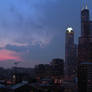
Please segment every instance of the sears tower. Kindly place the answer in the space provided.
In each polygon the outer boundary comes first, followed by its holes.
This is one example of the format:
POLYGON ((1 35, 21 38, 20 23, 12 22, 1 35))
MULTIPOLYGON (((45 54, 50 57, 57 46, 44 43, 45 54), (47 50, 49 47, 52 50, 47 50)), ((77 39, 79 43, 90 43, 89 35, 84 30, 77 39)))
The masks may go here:
POLYGON ((92 21, 90 21, 89 8, 88 10, 87 4, 86 4, 81 11, 81 36, 79 37, 78 52, 78 84, 79 92, 92 92, 92 21))
POLYGON ((79 38, 78 52, 79 63, 87 61, 88 62, 92 62, 92 21, 90 21, 89 9, 88 9, 86 4, 85 8, 82 9, 81 14, 81 36, 79 38))

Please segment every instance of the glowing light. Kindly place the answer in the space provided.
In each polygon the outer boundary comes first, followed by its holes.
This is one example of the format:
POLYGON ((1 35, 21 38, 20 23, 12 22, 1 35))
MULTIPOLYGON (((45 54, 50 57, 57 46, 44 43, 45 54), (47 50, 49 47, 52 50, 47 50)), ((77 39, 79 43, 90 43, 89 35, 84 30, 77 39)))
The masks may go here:
POLYGON ((15 77, 17 76, 13 75, 13 79, 17 78, 15 77))
POLYGON ((68 27, 67 30, 70 34, 71 33, 73 29, 70 27, 68 27))

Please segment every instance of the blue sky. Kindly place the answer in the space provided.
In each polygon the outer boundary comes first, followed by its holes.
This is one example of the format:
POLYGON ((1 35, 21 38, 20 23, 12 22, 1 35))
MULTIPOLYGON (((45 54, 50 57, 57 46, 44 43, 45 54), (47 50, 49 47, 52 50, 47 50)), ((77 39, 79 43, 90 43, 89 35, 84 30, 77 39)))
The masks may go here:
MULTIPOLYGON (((68 26, 72 26, 74 30, 75 34, 75 42, 78 42, 78 37, 80 34, 80 15, 81 7, 83 3, 83 1, 79 0, 0 0, 0 66, 7 67, 12 67, 14 62, 20 62, 19 66, 26 67, 32 67, 36 64, 43 63, 43 64, 48 63, 54 58, 63 58, 64 60, 65 38, 65 33, 66 29, 68 26)), ((91 15, 92 17, 92 7, 91 5, 92 1, 88 1, 88 6, 90 10, 91 15)))

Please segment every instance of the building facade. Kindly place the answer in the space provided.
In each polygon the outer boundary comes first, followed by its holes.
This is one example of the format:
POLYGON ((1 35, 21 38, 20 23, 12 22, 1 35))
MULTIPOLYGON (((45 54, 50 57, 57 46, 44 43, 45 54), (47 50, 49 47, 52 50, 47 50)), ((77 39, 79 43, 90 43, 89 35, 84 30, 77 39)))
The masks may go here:
POLYGON ((76 69, 77 59, 77 46, 74 42, 74 32, 72 28, 70 26, 68 29, 67 27, 66 33, 65 46, 65 64, 66 70, 65 68, 66 75, 70 75, 69 76, 73 74, 74 73, 76 69))
POLYGON ((50 64, 51 68, 51 72, 52 76, 57 77, 64 77, 64 60, 62 59, 56 58, 52 60, 50 64))
POLYGON ((51 77, 53 80, 54 84, 56 84, 61 85, 63 81, 64 77, 64 60, 59 58, 55 58, 51 61, 50 66, 51 66, 51 70, 50 74, 51 72, 51 77))
POLYGON ((80 68, 80 72, 79 70, 80 74, 79 80, 80 78, 79 85, 79 92, 92 92, 92 62, 82 62, 82 64, 81 62, 79 66, 80 68))
POLYGON ((92 92, 92 21, 90 21, 89 9, 87 8, 87 4, 86 7, 82 9, 81 14, 81 36, 79 37, 78 52, 78 84, 79 92, 92 92))

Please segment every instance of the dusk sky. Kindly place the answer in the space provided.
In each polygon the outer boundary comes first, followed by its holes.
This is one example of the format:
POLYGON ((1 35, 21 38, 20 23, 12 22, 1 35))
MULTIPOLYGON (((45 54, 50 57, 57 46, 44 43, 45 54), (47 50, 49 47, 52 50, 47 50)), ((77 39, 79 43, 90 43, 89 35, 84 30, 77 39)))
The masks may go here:
MULTIPOLYGON (((37 64, 47 64, 54 58, 63 58, 64 60, 65 48, 65 33, 66 29, 68 26, 72 26, 74 30, 75 34, 75 40, 76 44, 78 42, 78 38, 80 34, 80 15, 81 7, 83 3, 81 0, 0 0, 0 66, 3 67, 10 67, 14 66, 14 62, 20 62, 19 66, 24 67, 32 67, 37 64)), ((92 0, 89 0, 88 3, 88 7, 90 10, 91 20, 92 18, 92 0)))

